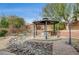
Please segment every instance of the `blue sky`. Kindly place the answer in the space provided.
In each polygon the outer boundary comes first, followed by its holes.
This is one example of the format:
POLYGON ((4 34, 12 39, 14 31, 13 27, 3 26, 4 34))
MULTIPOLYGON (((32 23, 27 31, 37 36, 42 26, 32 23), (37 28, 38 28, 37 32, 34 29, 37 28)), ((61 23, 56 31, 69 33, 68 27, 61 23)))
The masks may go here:
POLYGON ((7 16, 11 15, 9 16, 13 15, 12 16, 14 15, 22 17, 26 20, 25 21, 29 22, 33 22, 31 21, 36 20, 40 18, 41 17, 42 9, 46 4, 47 3, 3 3, 1 4, 0 2, 0 15, 4 15, 3 14, 7 16))

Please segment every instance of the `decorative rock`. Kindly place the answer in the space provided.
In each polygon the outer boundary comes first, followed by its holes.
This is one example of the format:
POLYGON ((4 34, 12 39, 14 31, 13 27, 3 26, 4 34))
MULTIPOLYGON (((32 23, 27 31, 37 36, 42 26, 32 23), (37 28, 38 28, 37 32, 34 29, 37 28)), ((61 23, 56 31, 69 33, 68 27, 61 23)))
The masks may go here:
POLYGON ((42 42, 37 41, 39 42, 31 41, 26 41, 24 42, 19 44, 15 43, 10 44, 12 43, 10 43, 9 47, 7 48, 9 51, 9 52, 19 55, 52 55, 53 51, 52 52, 53 48, 52 50, 53 46, 53 44, 48 42, 44 42, 40 41, 42 42))

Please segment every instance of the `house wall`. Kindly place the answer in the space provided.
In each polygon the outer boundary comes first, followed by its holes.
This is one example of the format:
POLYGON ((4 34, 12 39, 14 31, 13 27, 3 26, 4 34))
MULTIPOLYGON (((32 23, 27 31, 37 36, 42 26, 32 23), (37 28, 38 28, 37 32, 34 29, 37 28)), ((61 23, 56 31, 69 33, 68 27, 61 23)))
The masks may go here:
MULTIPOLYGON (((72 38, 79 38, 79 21, 77 21, 71 24, 71 34, 72 38)), ((62 37, 68 38, 69 34, 68 26, 66 26, 66 30, 60 30, 59 36, 62 37)))
POLYGON ((71 25, 72 30, 79 30, 79 21, 77 21, 72 24, 71 25))
MULTIPOLYGON (((68 38, 69 36, 69 31, 67 30, 60 30, 59 36, 61 37, 68 38)), ((72 38, 79 38, 79 30, 71 30, 71 34, 72 38)))

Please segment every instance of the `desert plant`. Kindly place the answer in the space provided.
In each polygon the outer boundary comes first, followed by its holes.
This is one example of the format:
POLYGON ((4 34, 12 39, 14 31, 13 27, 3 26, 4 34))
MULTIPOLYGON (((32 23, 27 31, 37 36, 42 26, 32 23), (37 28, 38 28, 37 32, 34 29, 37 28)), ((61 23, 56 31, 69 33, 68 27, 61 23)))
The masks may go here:
POLYGON ((1 37, 5 36, 8 31, 6 30, 1 30, 0 33, 0 37, 1 37))

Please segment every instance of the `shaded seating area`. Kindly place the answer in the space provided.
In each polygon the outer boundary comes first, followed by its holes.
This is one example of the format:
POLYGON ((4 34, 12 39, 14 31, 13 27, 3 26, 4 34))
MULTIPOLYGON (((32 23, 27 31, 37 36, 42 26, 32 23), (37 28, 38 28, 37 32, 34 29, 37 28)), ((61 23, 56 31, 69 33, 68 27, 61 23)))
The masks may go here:
MULTIPOLYGON (((34 34, 33 32, 34 39, 37 35, 37 26, 39 25, 43 25, 44 26, 44 30, 43 30, 46 41, 48 38, 48 33, 50 33, 52 35, 56 35, 55 27, 56 29, 55 24, 59 23, 59 21, 53 20, 48 18, 44 18, 41 20, 35 21, 33 22, 34 34), (52 31, 48 30, 46 29, 48 29, 48 25, 53 25, 52 31)), ((41 34, 40 33, 40 35, 41 35, 41 34)))

